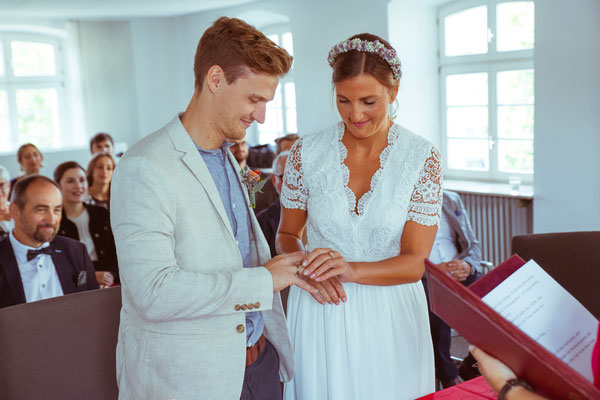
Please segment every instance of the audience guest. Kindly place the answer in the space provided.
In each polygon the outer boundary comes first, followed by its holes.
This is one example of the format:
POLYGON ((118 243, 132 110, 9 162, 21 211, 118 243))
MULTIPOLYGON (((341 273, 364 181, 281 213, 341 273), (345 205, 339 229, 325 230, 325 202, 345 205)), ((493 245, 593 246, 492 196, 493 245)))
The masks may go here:
POLYGON ((92 155, 99 153, 107 153, 113 156, 114 146, 114 141, 111 135, 107 133, 101 132, 92 137, 90 144, 90 150, 92 155))
POLYGON ((101 206, 109 210, 110 198, 110 184, 112 179, 112 175, 116 165, 114 158, 108 153, 97 153, 90 162, 87 169, 88 195, 85 201, 89 204, 101 206))
POLYGON ((275 139, 275 141, 277 148, 277 154, 279 154, 283 152, 284 151, 289 151, 293 145, 299 138, 300 137, 296 134, 289 134, 282 137, 275 139))
POLYGON ((59 234, 80 241, 85 244, 96 271, 96 278, 101 287, 108 287, 119 282, 118 266, 115 245, 110 223, 109 211, 102 207, 88 204, 83 202, 87 189, 87 182, 84 169, 78 163, 71 161, 60 164, 56 169, 54 173, 55 180, 59 185, 63 198, 62 220, 60 222, 59 234))
MULTIPOLYGON (((472 354, 477 361, 478 368, 490 386, 499 394, 498 400, 511 400, 515 399, 524 400, 542 400, 546 398, 536 394, 531 389, 527 383, 519 379, 509 367, 499 360, 486 353, 478 347, 470 346, 470 350, 472 354)), ((593 349, 591 363, 594 386, 600 389, 600 328, 599 326, 596 342, 593 349)))
MULTIPOLYGON (((17 156, 18 161, 23 176, 34 175, 38 175, 43 165, 43 155, 35 145, 31 143, 25 143, 18 149, 17 156)), ((21 177, 15 177, 10 182, 11 184, 11 188, 14 188, 15 184, 21 177)), ((12 198, 12 192, 9 192, 9 199, 12 198)))
MULTIPOLYGON (((456 280, 465 285, 469 285, 479 277, 475 267, 481 263, 481 246, 474 233, 464 206, 459 195, 454 192, 443 190, 443 199, 442 216, 429 259, 456 280)), ((450 357, 451 329, 443 320, 430 311, 430 326, 433 342, 436 376, 444 388, 458 384, 458 369, 450 357)), ((427 289, 426 279, 423 278, 425 288, 427 289)))
POLYGON ((261 145, 253 146, 248 149, 249 153, 247 157, 247 163, 251 168, 256 169, 258 168, 263 169, 271 168, 273 161, 275 157, 275 153, 271 150, 271 146, 266 144, 261 145))
POLYGON ((231 140, 232 145, 229 149, 238 163, 241 170, 248 165, 249 148, 245 139, 241 139, 239 140, 231 140))
MULTIPOLYGON (((268 207, 257 214, 257 218, 266 239, 269 245, 272 257, 276 256, 277 254, 275 247, 275 240, 280 218, 280 203, 279 196, 268 207)), ((285 151, 278 154, 273 163, 272 169, 272 173, 269 179, 273 185, 278 196, 280 195, 283 181, 282 182, 285 166, 289 151, 285 151)))
POLYGON ((9 235, 0 241, 0 308, 49 298, 71 293, 98 288, 92 263, 83 245, 76 241, 56 235, 61 218, 62 200, 57 184, 47 177, 35 176, 23 177, 14 187, 14 199, 10 206, 10 213, 16 225, 9 235))
POLYGON ((10 181, 10 176, 8 170, 4 167, 0 165, 0 239, 7 235, 12 229, 13 225, 9 209, 10 202, 8 201, 11 184, 10 181))

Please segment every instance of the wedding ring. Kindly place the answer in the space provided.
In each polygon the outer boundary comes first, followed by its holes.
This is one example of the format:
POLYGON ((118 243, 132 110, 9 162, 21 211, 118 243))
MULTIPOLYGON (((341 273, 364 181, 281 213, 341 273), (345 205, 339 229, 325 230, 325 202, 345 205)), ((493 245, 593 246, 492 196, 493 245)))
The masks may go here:
POLYGON ((295 274, 297 278, 299 275, 299 273, 300 269, 298 265, 296 265, 296 274, 295 274))
POLYGON ((332 251, 330 251, 329 254, 332 259, 334 258, 334 255, 332 251))
POLYGON ((321 283, 317 283, 315 287, 317 288, 317 289, 321 287, 323 285, 321 283))

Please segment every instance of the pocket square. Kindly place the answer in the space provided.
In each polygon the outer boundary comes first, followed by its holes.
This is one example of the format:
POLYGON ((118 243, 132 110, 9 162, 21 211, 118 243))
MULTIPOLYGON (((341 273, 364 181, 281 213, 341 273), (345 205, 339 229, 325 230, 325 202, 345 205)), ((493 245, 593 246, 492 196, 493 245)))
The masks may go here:
POLYGON ((77 285, 78 287, 86 284, 87 282, 87 275, 86 271, 79 271, 77 279, 77 285))

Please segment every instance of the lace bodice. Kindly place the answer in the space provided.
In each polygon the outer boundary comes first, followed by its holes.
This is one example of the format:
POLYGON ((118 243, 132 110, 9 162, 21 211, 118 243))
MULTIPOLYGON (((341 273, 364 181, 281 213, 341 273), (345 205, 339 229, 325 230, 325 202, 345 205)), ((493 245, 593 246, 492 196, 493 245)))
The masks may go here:
POLYGON ((357 200, 348 186, 349 172, 344 162, 348 152, 342 142, 345 125, 341 122, 333 127, 319 133, 305 136, 296 142, 289 155, 286 165, 281 197, 284 208, 307 210, 307 247, 309 251, 318 247, 330 247, 340 252, 347 261, 375 261, 396 256, 400 251, 400 241, 405 223, 408 219, 427 226, 438 224, 441 215, 442 197, 442 175, 441 158, 437 149, 424 139, 394 123, 389 131, 387 147, 380 154, 380 167, 372 177, 370 190, 357 200))

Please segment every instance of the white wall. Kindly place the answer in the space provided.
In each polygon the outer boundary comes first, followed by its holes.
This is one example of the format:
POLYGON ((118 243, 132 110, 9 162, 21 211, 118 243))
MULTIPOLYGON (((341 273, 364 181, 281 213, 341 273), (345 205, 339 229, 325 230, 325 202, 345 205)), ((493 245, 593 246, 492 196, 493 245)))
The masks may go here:
POLYGON ((580 0, 575 3, 558 0, 546 0, 536 2, 535 16, 536 20, 535 79, 535 172, 534 229, 536 233, 561 231, 600 230, 600 40, 600 26, 598 22, 600 15, 600 2, 596 0, 580 0))
POLYGON ((396 121, 407 128, 424 137, 439 147, 440 141, 439 77, 437 52, 438 48, 438 41, 436 20, 437 16, 437 8, 420 0, 395 0, 390 2, 388 7, 389 41, 397 51, 401 60, 403 73, 398 98, 398 108, 396 121))
POLYGON ((291 16, 291 26, 294 39, 296 95, 297 99, 298 127, 300 134, 310 133, 321 129, 339 120, 339 115, 333 101, 331 77, 332 71, 327 62, 327 55, 332 46, 355 34, 366 32, 372 33, 388 39, 387 15, 387 0, 372 0, 366 3, 362 0, 333 0, 328 1, 312 0, 292 1, 291 16))
POLYGON ((139 137, 139 129, 135 91, 135 83, 133 71, 132 44, 130 29, 130 23, 126 21, 86 21, 79 23, 81 62, 81 69, 84 103, 86 114, 86 125, 89 137, 100 131, 109 132, 116 140, 130 143, 139 137))

